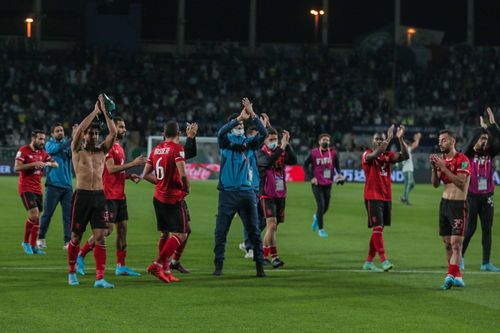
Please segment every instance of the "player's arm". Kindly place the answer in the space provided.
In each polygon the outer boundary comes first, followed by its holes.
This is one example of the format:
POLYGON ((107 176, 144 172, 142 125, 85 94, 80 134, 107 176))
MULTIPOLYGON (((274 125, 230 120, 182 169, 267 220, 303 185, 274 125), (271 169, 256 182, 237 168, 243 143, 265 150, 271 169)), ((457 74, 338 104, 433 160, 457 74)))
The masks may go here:
POLYGON ((437 167, 432 163, 431 164, 431 182, 434 188, 438 188, 440 184, 440 178, 439 176, 437 167))
POLYGON ((95 105, 94 110, 82 120, 82 121, 74 130, 72 136, 73 136, 73 140, 71 144, 71 148, 73 152, 77 152, 79 150, 85 129, 87 129, 95 118, 100 112, 99 107, 99 100, 95 105))
POLYGON ((386 151, 389 144, 388 140, 384 141, 382 145, 378 147, 370 153, 368 153, 365 155, 365 159, 367 163, 369 163, 377 159, 378 157, 379 156, 386 151))
POLYGON ((185 161, 183 160, 179 160, 181 161, 176 162, 176 165, 178 170, 183 184, 183 188, 184 192, 189 193, 190 191, 190 185, 186 170, 185 165, 185 161))
POLYGON ((191 123, 193 124, 188 124, 186 131, 186 135, 187 137, 186 142, 184 146, 185 156, 186 154, 186 159, 190 159, 196 157, 197 154, 196 137, 198 129, 198 124, 196 123, 191 123))
MULTIPOLYGON (((456 170, 459 172, 455 174, 448 169, 444 160, 436 155, 434 153, 431 157, 431 161, 435 166, 435 167, 439 168, 439 172, 440 172, 447 176, 450 181, 456 186, 463 191, 465 187, 469 173, 467 169, 466 172, 460 172, 460 170, 456 170)), ((435 183, 433 180, 433 186, 436 187, 435 183)), ((439 187, 439 180, 438 185, 439 187)))
POLYGON ((248 138, 248 144, 250 148, 255 150, 260 148, 264 142, 268 134, 265 124, 269 122, 269 117, 265 114, 262 115, 262 118, 257 117, 257 116, 253 110, 252 105, 246 98, 242 100, 247 111, 251 116, 252 122, 256 125, 258 133, 255 136, 248 138))
POLYGON ((120 172, 138 166, 142 165, 146 163, 146 159, 144 156, 140 155, 132 161, 124 164, 122 165, 116 165, 113 158, 108 158, 106 161, 106 167, 109 173, 112 174, 120 172))
POLYGON ((421 133, 419 132, 414 135, 414 140, 410 147, 412 150, 413 151, 418 148, 420 143, 421 137, 421 133))
POLYGON ((293 149, 290 144, 288 144, 285 150, 285 164, 288 165, 296 165, 298 161, 297 157, 293 149))
POLYGON ((56 142, 58 141, 52 139, 48 141, 45 146, 45 149, 48 154, 56 154, 61 152, 68 147, 71 143, 70 141, 60 142, 56 142))
POLYGON ((58 168, 59 166, 57 162, 48 154, 44 154, 46 155, 44 162, 45 160, 45 167, 58 168))
POLYGON ((109 132, 102 144, 101 149, 105 152, 103 153, 108 153, 114 143, 116 138, 117 132, 116 126, 114 122, 110 117, 105 107, 104 99, 103 98, 103 94, 99 95, 99 101, 102 112, 100 113, 104 114, 104 115, 106 122, 107 127, 109 132))
POLYGON ((141 177, 140 178, 144 179, 149 182, 153 184, 156 184, 156 178, 153 174, 153 170, 154 170, 152 165, 148 163, 146 163, 141 177))
POLYGON ((474 147, 477 142, 479 139, 482 133, 482 128, 476 128, 473 132, 471 139, 469 140, 462 150, 463 154, 464 154, 469 157, 473 155, 474 153, 474 147))
POLYGON ((497 155, 500 151, 500 129, 498 125, 496 124, 494 116, 492 110, 488 106, 487 111, 489 118, 490 125, 486 128, 488 132, 489 138, 488 140, 491 147, 493 156, 497 155))
POLYGON ((14 169, 16 172, 21 171, 29 170, 34 169, 42 169, 44 166, 45 168, 45 163, 41 161, 34 162, 26 164, 25 164, 19 160, 16 159, 15 162, 14 169))
POLYGON ((302 166, 305 173, 308 179, 312 179, 313 175, 312 170, 312 153, 310 153, 306 158, 304 161, 302 166))
POLYGON ((398 127, 398 128, 396 136, 397 136, 399 142, 400 148, 401 149, 399 153, 396 153, 392 156, 391 161, 393 163, 401 162, 408 159, 409 157, 408 148, 404 141, 404 133, 405 129, 402 125, 398 127))

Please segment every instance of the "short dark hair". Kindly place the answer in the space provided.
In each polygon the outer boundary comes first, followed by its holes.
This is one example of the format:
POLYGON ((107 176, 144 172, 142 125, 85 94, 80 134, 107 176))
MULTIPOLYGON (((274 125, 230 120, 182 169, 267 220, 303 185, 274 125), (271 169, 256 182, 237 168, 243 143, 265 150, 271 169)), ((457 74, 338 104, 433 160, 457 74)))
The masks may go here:
POLYGON ((124 122, 124 119, 122 117, 116 116, 113 118, 113 120, 115 124, 121 121, 122 122, 124 122))
POLYGON ((318 141, 322 139, 322 138, 326 136, 331 139, 331 135, 327 133, 321 133, 318 137, 318 141))
POLYGON ((167 138, 171 138, 176 137, 179 131, 179 126, 177 122, 175 121, 168 121, 164 126, 164 136, 167 138))
POLYGON ((92 129, 96 129, 99 133, 100 131, 100 124, 97 122, 93 122, 84 130, 84 134, 86 134, 92 129))
POLYGON ((271 127, 267 129, 268 135, 268 136, 271 135, 278 135, 278 132, 275 128, 271 127))
POLYGON ((439 135, 446 134, 454 139, 456 139, 456 137, 455 133, 451 130, 447 129, 442 129, 444 130, 440 130, 439 135))
POLYGON ((246 129, 246 133, 248 133, 254 131, 258 131, 258 127, 256 125, 252 125, 250 126, 246 129))
POLYGON ((64 127, 62 123, 58 122, 57 122, 53 124, 51 128, 51 133, 53 133, 56 127, 64 127))
POLYGON ((229 122, 234 119, 238 118, 239 114, 238 113, 234 113, 232 114, 227 118, 227 122, 229 122))
POLYGON ((44 131, 40 129, 34 129, 31 133, 31 137, 33 138, 37 136, 39 134, 44 134, 45 136, 45 131, 44 131))

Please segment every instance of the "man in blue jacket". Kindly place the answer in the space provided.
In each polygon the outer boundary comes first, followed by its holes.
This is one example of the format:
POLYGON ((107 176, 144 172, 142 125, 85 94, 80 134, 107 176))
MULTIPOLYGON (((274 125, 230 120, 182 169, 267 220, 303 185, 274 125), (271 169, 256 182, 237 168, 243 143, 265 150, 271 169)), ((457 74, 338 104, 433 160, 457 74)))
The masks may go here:
POLYGON ((45 149, 50 156, 59 164, 59 168, 48 168, 45 170, 46 178, 46 193, 44 206, 46 207, 41 219, 38 243, 38 248, 47 248, 45 237, 48 230, 51 219, 58 203, 61 203, 64 234, 64 249, 66 249, 71 235, 71 210, 72 188, 72 166, 71 139, 64 136, 64 126, 60 123, 54 123, 51 132, 51 137, 46 144, 45 149))
POLYGON ((242 102, 244 108, 239 115, 235 114, 229 117, 229 122, 218 131, 218 142, 221 153, 221 164, 218 188, 219 192, 218 211, 215 232, 214 260, 215 268, 213 275, 222 276, 223 263, 227 236, 233 216, 238 212, 253 245, 254 260, 256 264, 256 275, 264 278, 262 244, 260 234, 257 207, 257 198, 254 191, 255 177, 259 174, 254 174, 255 152, 259 150, 267 135, 267 131, 263 123, 256 115, 249 100, 245 97, 242 102), (258 134, 247 138, 245 134, 243 122, 248 120, 257 126, 258 134))

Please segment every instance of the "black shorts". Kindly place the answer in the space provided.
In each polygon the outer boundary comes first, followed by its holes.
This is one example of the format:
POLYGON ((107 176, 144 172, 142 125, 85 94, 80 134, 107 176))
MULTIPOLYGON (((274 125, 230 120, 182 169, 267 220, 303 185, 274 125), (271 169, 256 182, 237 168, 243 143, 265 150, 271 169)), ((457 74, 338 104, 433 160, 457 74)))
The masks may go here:
POLYGON ((260 200, 262 208, 264 218, 276 218, 277 223, 283 223, 285 220, 285 198, 270 198, 262 197, 260 200))
POLYGON ((107 204, 108 211, 110 215, 110 222, 114 223, 119 222, 127 221, 128 219, 128 214, 127 203, 126 199, 121 199, 117 200, 113 199, 114 200, 107 200, 106 204, 107 204))
POLYGON ((38 208, 39 212, 43 211, 43 198, 42 194, 39 194, 31 192, 22 192, 20 196, 22 200, 24 206, 27 211, 34 208, 38 208))
POLYGON ((455 200, 441 199, 439 214, 439 236, 464 236, 466 228, 467 208, 467 201, 463 200, 455 200))
POLYGON ((180 233, 187 233, 188 228, 187 223, 188 221, 185 208, 186 206, 185 202, 182 201, 175 204, 167 204, 160 202, 155 197, 153 201, 157 222, 157 231, 180 233))
POLYGON ((107 208, 106 201, 103 191, 76 190, 73 195, 72 202, 72 226, 71 231, 77 234, 84 234, 87 225, 90 221, 91 229, 104 229, 108 228, 108 224, 110 221, 110 215, 107 208))
POLYGON ((365 200, 365 205, 368 215, 368 229, 377 226, 381 226, 383 227, 391 225, 391 218, 392 202, 388 201, 374 200, 365 200))

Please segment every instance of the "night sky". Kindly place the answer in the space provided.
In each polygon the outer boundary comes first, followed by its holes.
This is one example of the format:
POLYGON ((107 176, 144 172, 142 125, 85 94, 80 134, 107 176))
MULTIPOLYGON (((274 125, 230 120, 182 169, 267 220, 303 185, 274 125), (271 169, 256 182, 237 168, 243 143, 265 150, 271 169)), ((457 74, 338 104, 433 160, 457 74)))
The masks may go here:
MULTIPOLYGON (((201 41, 248 41, 248 22, 249 0, 186 0, 186 38, 188 42, 201 41)), ((257 0, 257 42, 264 43, 272 42, 285 43, 314 43, 313 17, 308 13, 311 8, 321 8, 322 0, 257 0)), ((392 25, 394 18, 394 0, 330 0, 329 44, 350 45, 359 37, 371 32, 392 25)), ((445 31, 444 44, 454 44, 463 42, 466 37, 467 0, 402 0, 401 24, 445 31)), ((153 41, 174 42, 176 34, 177 0, 97 0, 101 12, 113 13, 126 12, 130 2, 142 3, 142 41, 153 41)), ((44 12, 43 38, 83 39, 84 29, 84 11, 86 0, 42 0, 44 12)), ((500 45, 500 1, 486 0, 475 0, 476 45, 500 45)), ((0 1, 0 35, 25 35, 24 18, 32 13, 33 0, 0 1)))

